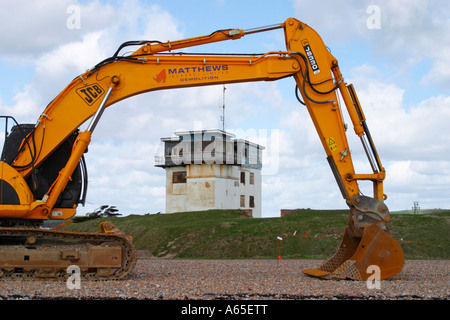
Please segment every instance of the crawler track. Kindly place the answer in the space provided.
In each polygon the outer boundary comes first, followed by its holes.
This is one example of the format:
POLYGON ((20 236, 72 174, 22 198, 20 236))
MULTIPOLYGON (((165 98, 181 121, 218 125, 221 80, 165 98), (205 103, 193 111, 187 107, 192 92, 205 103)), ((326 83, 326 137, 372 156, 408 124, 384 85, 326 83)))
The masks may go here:
POLYGON ((121 279, 133 270, 137 261, 137 254, 130 240, 126 237, 121 235, 105 233, 85 233, 38 229, 34 228, 0 228, 0 279, 15 279, 64 278, 69 276, 67 268, 71 266, 77 266, 82 277, 92 279, 121 279))

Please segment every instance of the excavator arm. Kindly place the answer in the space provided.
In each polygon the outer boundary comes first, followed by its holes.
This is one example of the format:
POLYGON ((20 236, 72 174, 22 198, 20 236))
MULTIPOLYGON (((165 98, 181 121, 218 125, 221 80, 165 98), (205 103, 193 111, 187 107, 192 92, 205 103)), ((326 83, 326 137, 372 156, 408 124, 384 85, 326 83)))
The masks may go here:
POLYGON ((371 137, 360 105, 352 85, 347 85, 342 77, 337 61, 325 46, 321 38, 311 27, 291 17, 283 23, 250 30, 235 29, 219 30, 209 35, 171 42, 130 41, 123 44, 113 56, 101 62, 75 79, 51 102, 40 116, 36 124, 22 141, 13 158, 9 161, 1 162, 2 183, 17 200, 0 202, 0 219, 68 219, 76 213, 76 202, 58 208, 62 194, 71 180, 90 142, 92 134, 103 113, 104 109, 123 99, 149 91, 253 81, 272 81, 288 77, 294 77, 296 88, 303 98, 298 100, 307 108, 326 154, 329 165, 344 199, 350 208, 349 221, 342 244, 334 256, 326 261, 316 270, 303 270, 307 274, 324 278, 343 278, 366 279, 368 275, 366 270, 369 265, 378 265, 381 270, 381 278, 389 278, 402 270, 403 256, 400 246, 388 234, 389 211, 384 203, 383 184, 385 173, 371 137), (268 31, 275 29, 284 29, 287 50, 259 55, 216 55, 179 53, 174 50, 227 40, 235 40, 252 33, 268 31), (338 95, 339 93, 352 122, 355 134, 361 139, 373 172, 366 174, 355 174, 338 95), (39 178, 36 173, 69 138, 74 137, 71 152, 63 167, 49 185, 45 192, 38 193, 33 189, 39 178), (372 180, 374 193, 372 197, 360 195, 358 180, 372 180), (132 45, 141 46, 129 56, 119 55, 122 48, 132 45), (85 131, 77 133, 78 128, 91 118, 90 123, 85 131))

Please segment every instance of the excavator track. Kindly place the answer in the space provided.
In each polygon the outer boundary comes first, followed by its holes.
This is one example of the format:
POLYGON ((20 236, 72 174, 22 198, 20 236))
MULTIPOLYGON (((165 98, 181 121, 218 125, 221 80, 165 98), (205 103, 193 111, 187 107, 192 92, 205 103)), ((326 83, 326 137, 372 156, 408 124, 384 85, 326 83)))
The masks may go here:
POLYGON ((105 233, 90 233, 72 232, 31 228, 2 228, 0 230, 0 279, 40 279, 45 278, 50 279, 67 278, 73 273, 68 273, 69 266, 77 266, 80 271, 80 276, 85 279, 99 280, 122 279, 134 269, 137 259, 136 251, 129 238, 121 234, 105 233))

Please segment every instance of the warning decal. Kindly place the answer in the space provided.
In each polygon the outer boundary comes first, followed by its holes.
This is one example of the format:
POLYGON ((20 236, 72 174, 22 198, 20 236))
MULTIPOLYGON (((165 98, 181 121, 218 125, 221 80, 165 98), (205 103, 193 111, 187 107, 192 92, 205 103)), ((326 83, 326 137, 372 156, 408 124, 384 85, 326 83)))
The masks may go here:
POLYGON ((331 137, 326 139, 327 144, 331 152, 332 152, 338 149, 336 142, 334 138, 335 137, 331 137))

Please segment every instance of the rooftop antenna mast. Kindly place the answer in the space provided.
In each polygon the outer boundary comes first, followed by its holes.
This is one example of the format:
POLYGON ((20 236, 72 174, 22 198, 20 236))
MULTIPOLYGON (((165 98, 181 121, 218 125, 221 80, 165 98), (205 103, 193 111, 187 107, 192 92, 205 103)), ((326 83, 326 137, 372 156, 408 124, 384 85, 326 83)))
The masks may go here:
POLYGON ((222 131, 225 131, 225 94, 226 88, 224 84, 223 86, 223 96, 222 113, 221 119, 222 123, 222 131))

